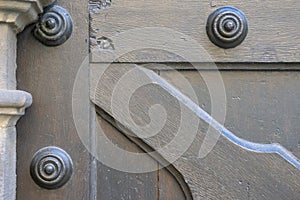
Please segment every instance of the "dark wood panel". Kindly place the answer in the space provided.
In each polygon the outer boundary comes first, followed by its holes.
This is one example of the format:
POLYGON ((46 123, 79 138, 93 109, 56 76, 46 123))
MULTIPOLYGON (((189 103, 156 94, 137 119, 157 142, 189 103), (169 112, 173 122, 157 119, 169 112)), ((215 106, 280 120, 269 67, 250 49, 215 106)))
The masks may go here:
MULTIPOLYGON (((139 174, 124 172, 111 168, 106 166, 100 162, 98 162, 98 182, 97 186, 98 190, 97 195, 97 199, 102 199, 113 200, 118 199, 131 200, 141 200, 146 199, 153 200, 157 199, 157 195, 158 187, 157 183, 158 177, 158 173, 157 171, 139 174)), ((142 153, 141 149, 129 140, 121 133, 118 131, 107 122, 99 117, 98 119, 99 124, 106 135, 113 143, 123 150, 138 153, 142 153)), ((149 157, 148 161, 143 164, 145 165, 158 165, 157 161, 156 161, 149 157)), ((123 158, 120 165, 132 162, 129 158, 123 158)), ((107 152, 102 152, 103 154, 107 153, 107 156, 112 156, 107 152)), ((114 159, 120 159, 119 157, 114 159)))
MULTIPOLYGON (((220 0, 205 1, 193 0, 188 0, 183 2, 179 0, 166 0, 160 1, 146 0, 142 1, 136 0, 114 0, 108 8, 97 11, 91 10, 91 23, 93 51, 93 62, 111 61, 104 56, 105 50, 101 49, 100 38, 109 38, 116 53, 123 49, 138 50, 117 58, 117 61, 124 62, 176 62, 187 61, 179 55, 175 52, 186 52, 191 55, 195 54, 194 61, 205 62, 209 58, 204 54, 196 53, 197 44, 204 48, 211 57, 210 61, 220 62, 299 62, 300 55, 299 46, 300 40, 299 33, 300 29, 299 22, 299 10, 300 2, 296 0, 287 1, 283 2, 279 0, 253 1, 244 1, 234 0, 230 1, 220 0), (209 40, 206 33, 206 21, 210 13, 222 6, 235 6, 245 13, 249 23, 249 33, 246 39, 239 47, 227 50, 214 46, 209 40), (157 50, 151 49, 130 49, 136 47, 150 48, 150 45, 158 47, 157 50), (173 53, 160 51, 167 48, 173 49, 173 53), (159 27, 156 32, 145 27, 159 27), (144 33, 138 32, 137 28, 144 28, 144 33), (165 27, 174 30, 171 32, 165 32, 165 27), (122 33, 132 31, 127 37, 122 33), (176 34, 179 32, 185 35, 176 34)), ((108 48, 108 53, 111 53, 111 48, 108 48)))
POLYGON ((159 199, 162 200, 182 200, 187 199, 185 195, 182 191, 182 189, 177 181, 172 174, 165 170, 160 170, 158 171, 159 175, 159 181, 158 179, 159 190, 159 199))
POLYGON ((88 54, 88 22, 87 1, 76 0, 74 1, 60 1, 57 3, 69 11, 74 21, 74 30, 70 39, 64 44, 58 47, 47 47, 38 42, 31 33, 33 26, 28 27, 18 38, 18 73, 17 71, 19 89, 27 91, 31 93, 33 97, 33 106, 27 110, 26 114, 20 121, 18 125, 18 148, 17 179, 18 183, 17 190, 17 199, 23 200, 52 199, 62 200, 71 199, 85 200, 89 198, 89 163, 90 157, 88 152, 81 143, 74 125, 72 114, 72 91, 74 79, 80 64, 88 54), (39 188, 30 177, 29 168, 33 154, 39 149, 51 145, 58 146, 68 152, 72 158, 74 163, 74 173, 72 178, 63 188, 51 191, 39 188))
MULTIPOLYGON (((158 200, 180 199, 181 200, 186 199, 185 195, 182 189, 182 185, 178 183, 177 179, 165 168, 160 168, 158 162, 149 156, 149 160, 143 164, 146 165, 152 165, 154 162, 157 166, 157 170, 152 172, 142 173, 131 173, 119 171, 106 166, 100 162, 97 162, 97 177, 98 182, 97 187, 97 199, 108 199, 106 200, 123 199, 158 200)), ((143 153, 144 151, 125 136, 125 133, 120 132, 109 123, 104 119, 99 116, 98 119, 99 124, 106 135, 113 143, 123 150, 138 153, 143 153)), ((123 158, 123 162, 131 162, 130 158, 123 158)))
MULTIPOLYGON (((175 167, 171 165, 163 158, 157 154, 149 154, 150 158, 151 157, 159 163, 157 173, 158 177, 157 178, 157 195, 158 199, 170 199, 167 197, 174 197, 179 198, 184 197, 181 199, 191 200, 192 196, 189 188, 184 179, 180 173, 175 167)), ((136 137, 131 137, 133 132, 128 132, 128 130, 124 128, 121 124, 117 123, 114 119, 101 109, 98 107, 95 108, 99 116, 104 120, 108 122, 124 136, 127 135, 126 140, 129 146, 138 147, 139 151, 141 150, 144 152, 151 152, 154 150, 144 142, 136 137)), ((149 165, 151 163, 145 162, 149 165)), ((123 146, 125 145, 120 145, 123 146)))

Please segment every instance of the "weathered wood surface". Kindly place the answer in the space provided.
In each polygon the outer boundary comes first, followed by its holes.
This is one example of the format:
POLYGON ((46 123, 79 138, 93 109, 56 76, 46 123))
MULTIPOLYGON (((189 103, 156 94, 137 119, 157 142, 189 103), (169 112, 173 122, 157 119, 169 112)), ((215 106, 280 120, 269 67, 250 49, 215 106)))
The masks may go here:
MULTIPOLYGON (((149 48, 149 40, 152 44, 157 43, 178 50, 188 52, 191 54, 195 51, 195 46, 191 45, 189 37, 195 39, 211 56, 211 60, 215 62, 300 62, 300 34, 299 36, 300 27, 299 23, 300 17, 300 2, 297 0, 284 1, 277 0, 255 1, 241 1, 235 0, 231 1, 217 0, 206 1, 190 0, 185 1, 173 0, 154 1, 152 0, 114 0, 108 8, 95 12, 91 12, 91 31, 93 55, 93 62, 111 61, 102 56, 98 56, 99 52, 103 52, 99 44, 100 38, 104 37, 109 39, 116 38, 112 41, 115 52, 122 48, 134 47, 137 44, 145 48, 149 48), (232 6, 236 7, 245 13, 249 23, 249 32, 245 41, 238 47, 233 49, 225 50, 215 46, 210 42, 206 34, 206 22, 208 15, 220 6, 232 6), (133 32, 128 38, 117 39, 116 35, 135 28, 144 28, 147 27, 160 27, 161 32, 144 34, 141 38, 133 32), (159 36, 163 33, 163 28, 168 28, 186 35, 186 37, 177 36, 175 33, 164 37, 159 36)), ((181 56, 165 52, 160 50, 146 49, 138 49, 119 58, 115 61, 124 62, 177 62, 186 61, 181 56)), ((208 59, 200 54, 196 61, 202 62, 208 59)))
MULTIPOLYGON (((223 79, 226 91, 226 105, 227 103, 225 126, 234 132, 238 136, 247 140, 260 143, 279 143, 300 157, 300 140, 299 135, 300 125, 298 122, 298 116, 300 116, 300 103, 298 99, 300 96, 300 91, 298 87, 300 80, 300 71, 276 71, 275 68, 271 71, 236 71, 228 70, 220 72, 223 79)), ((194 90, 197 95, 199 105, 208 112, 211 113, 211 97, 205 82, 201 76, 209 76, 214 77, 215 72, 211 71, 200 71, 201 75, 195 71, 181 71, 180 73, 184 78, 188 79, 194 90)), ((178 72, 172 71, 160 71, 160 76, 176 87, 183 91, 185 90, 183 83, 178 78, 178 72)), ((234 64, 236 69, 243 67, 253 69, 264 68, 264 64, 234 64)), ((299 64, 291 64, 289 65, 283 65, 288 68, 299 67, 299 64)), ((229 66, 226 64, 219 64, 220 69, 229 66)), ((274 66, 281 66, 279 64, 274 66)))
MULTIPOLYGON (((149 134, 150 137, 141 139, 156 150, 158 150, 167 145, 177 136, 179 128, 180 118, 188 117, 189 121, 189 127, 184 127, 186 131, 194 131, 195 127, 198 133, 193 140, 191 145, 173 164, 177 170, 181 173, 191 190, 194 199, 299 199, 300 195, 300 174, 298 169, 276 154, 267 154, 251 152, 244 149, 232 143, 223 137, 220 137, 217 143, 209 154, 203 158, 199 158, 199 150, 204 140, 206 131, 208 127, 202 120, 199 125, 199 131, 195 114, 189 110, 173 96, 167 92, 158 84, 149 84, 138 89, 130 99, 130 110, 131 116, 135 123, 143 125, 152 123, 148 115, 149 109, 152 105, 158 104, 162 104, 167 114, 167 118, 161 131, 154 135, 148 129, 143 133, 136 132, 136 127, 131 124, 122 111, 126 104, 114 104, 111 98, 114 92, 121 92, 116 87, 122 76, 130 70, 135 65, 125 64, 116 64, 107 70, 104 76, 99 80, 102 68, 100 63, 92 65, 91 98, 95 104, 118 120, 120 118, 124 127, 116 126, 126 133, 131 132, 135 134, 139 137, 149 134), (184 115, 180 116, 182 109, 188 112, 184 115)), ((262 112, 269 112, 258 105, 252 105, 253 110, 251 114, 242 112, 232 105, 236 103, 229 102, 229 106, 229 110, 238 112, 230 120, 236 127, 228 127, 238 132, 239 136, 242 136, 250 140, 252 137, 259 142, 274 142, 268 136, 262 137, 258 133, 250 136, 251 131, 251 127, 244 123, 238 126, 235 122, 253 114, 254 122, 257 120, 263 123, 261 118, 254 119, 262 112), (256 109, 263 109, 257 112, 257 116, 255 112, 256 109), (246 130, 243 129, 244 125, 246 130)), ((236 84, 239 89, 235 91, 240 96, 241 105, 245 105, 242 100, 250 101, 260 95, 264 101, 268 94, 274 94, 274 89, 265 94, 256 94, 253 88, 266 84, 266 92, 272 84, 271 78, 265 74, 257 75, 256 78, 250 79, 248 83, 254 85, 249 88, 250 93, 247 97, 247 91, 241 90, 241 80, 245 81, 246 77, 241 74, 241 78, 235 80, 233 74, 225 75, 226 79, 232 81, 230 85, 236 84), (261 82, 264 76, 266 79, 265 83, 261 82)), ((184 135, 171 148, 164 151, 157 151, 165 160, 172 160, 189 139, 191 137, 190 132, 184 132, 184 135)), ((298 73, 280 76, 283 74, 277 74, 273 80, 281 80, 285 82, 286 87, 298 81, 298 73), (287 85, 287 81, 292 81, 287 85)), ((141 80, 150 79, 144 74, 140 74, 131 78, 131 84, 137 83, 141 80)), ((123 81, 124 91, 115 96, 120 99, 125 98, 129 91, 124 89, 131 86, 124 83, 123 81)), ((295 151, 291 141, 286 143, 276 139, 292 151, 295 151)), ((268 134, 268 130, 272 131, 273 127, 267 130, 259 129, 264 125, 254 125, 261 127, 253 131, 261 131, 268 134)), ((279 123, 287 123, 290 121, 278 122, 283 119, 279 116, 275 121, 266 124, 279 123)), ((279 100, 286 95, 298 95, 288 91, 281 97, 273 98, 279 100)), ((191 75, 186 74, 194 83, 197 79, 191 75)), ((291 126, 283 126, 283 131, 290 130, 291 126)), ((230 96, 233 101, 239 99, 234 96, 230 96)), ((293 103, 297 104, 291 97, 287 97, 293 103)), ((276 111, 278 115, 283 113, 280 109, 276 111)), ((160 122, 154 120, 157 126, 160 126, 160 122)), ((176 82, 175 75, 170 81, 176 82)), ((282 109, 285 109, 287 104, 283 104, 282 109)), ((249 107, 242 110, 252 110, 249 107)), ((268 117, 269 113, 262 116, 268 117)), ((292 115, 290 119, 295 119, 292 115)), ((244 121, 249 121, 252 119, 247 119, 244 121)), ((164 113, 159 112, 160 115, 164 113)))
POLYGON ((73 32, 72 36, 66 43, 61 46, 52 48, 44 46, 33 37, 32 32, 33 26, 28 27, 25 31, 18 36, 18 58, 17 62, 19 66, 17 73, 19 89, 27 91, 31 93, 33 97, 33 106, 28 110, 28 114, 20 122, 17 127, 18 133, 17 148, 17 199, 23 200, 54 199, 61 200, 74 199, 78 200, 89 199, 90 187, 89 183, 90 163, 90 154, 82 144, 78 136, 76 131, 72 114, 72 90, 74 79, 81 62, 88 54, 88 22, 87 1, 77 0, 71 2, 63 1, 59 1, 59 5, 63 7, 69 11, 76 27, 73 32), (72 178, 64 187, 57 190, 46 190, 39 187, 35 184, 31 177, 29 168, 32 157, 37 150, 47 146, 57 146, 69 153, 73 160, 74 168, 74 172, 72 178))

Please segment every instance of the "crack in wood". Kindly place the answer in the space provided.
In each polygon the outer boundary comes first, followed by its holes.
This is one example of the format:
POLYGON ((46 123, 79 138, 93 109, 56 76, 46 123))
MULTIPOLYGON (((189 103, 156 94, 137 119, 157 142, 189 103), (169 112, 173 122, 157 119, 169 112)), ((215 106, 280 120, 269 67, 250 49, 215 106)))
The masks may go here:
POLYGON ((96 13, 103 9, 109 8, 111 5, 112 1, 110 0, 90 0, 89 3, 89 9, 90 13, 96 13))

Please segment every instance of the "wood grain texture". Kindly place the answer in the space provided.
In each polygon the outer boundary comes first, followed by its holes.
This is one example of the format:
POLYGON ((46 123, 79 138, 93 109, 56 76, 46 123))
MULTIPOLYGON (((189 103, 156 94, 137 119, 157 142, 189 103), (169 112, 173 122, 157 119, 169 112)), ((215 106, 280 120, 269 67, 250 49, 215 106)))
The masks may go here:
MULTIPOLYGON (((149 123, 148 109, 153 105, 158 104, 163 105, 168 117, 162 129, 156 135, 141 139, 148 145, 157 150, 170 143, 178 131, 178 119, 189 116, 190 121, 189 126, 186 130, 193 130, 193 126, 196 126, 198 133, 190 146, 173 164, 176 169, 180 172, 189 186, 194 199, 291 199, 299 199, 300 192, 299 188, 300 180, 300 171, 277 155, 273 154, 259 154, 247 151, 233 144, 221 136, 217 143, 209 154, 203 158, 199 158, 199 150, 204 140, 207 127, 204 122, 200 122, 198 130, 197 121, 194 121, 193 112, 188 112, 186 115, 180 116, 181 110, 185 109, 175 97, 171 95, 153 81, 153 84, 149 84, 145 87, 140 87, 131 98, 130 110, 132 118, 136 123, 145 124, 149 123)), ((116 64, 110 67, 95 86, 95 80, 99 79, 99 71, 101 71, 101 64, 92 65, 93 76, 91 83, 91 99, 98 106, 116 118, 120 117, 127 130, 141 137, 141 133, 135 132, 136 128, 130 124, 121 112, 122 108, 128 105, 114 105, 111 100, 112 94, 117 91, 116 88, 122 77, 130 71, 134 65, 126 64, 116 64)), ((240 88, 247 89, 239 86, 247 83, 238 82, 249 77, 240 73, 231 72, 232 74, 225 75, 226 79, 229 83, 229 90, 233 89, 231 95, 234 95, 234 91, 240 95, 242 105, 245 106, 247 102, 255 101, 255 98, 262 97, 262 102, 269 100, 269 96, 276 95, 275 90, 269 91, 271 86, 277 81, 275 85, 279 86, 281 81, 284 81, 286 86, 292 85, 299 80, 298 73, 291 74, 278 73, 273 76, 266 74, 259 74, 260 72, 255 73, 250 76, 248 84, 249 94, 240 88), (246 100, 244 105, 242 100, 246 100), (284 78, 289 76, 288 80, 284 78), (233 79, 240 76, 241 78, 233 79), (287 81, 292 83, 286 84, 287 81), (264 82, 260 82, 262 78, 264 82)), ((229 110, 242 113, 232 113, 233 118, 229 117, 230 123, 235 122, 246 116, 250 117, 254 119, 253 125, 257 119, 261 123, 260 117, 264 116, 268 118, 270 114, 260 115, 263 110, 259 111, 260 103, 250 106, 250 108, 238 110, 234 106, 236 98, 233 98, 229 105, 232 106, 229 110), (244 113, 243 110, 247 111, 253 109, 251 113, 244 113)), ((184 145, 191 135, 187 132, 181 139, 181 142, 176 144, 170 151, 160 151, 161 156, 167 160, 171 160, 177 152, 184 145)), ((247 138, 245 134, 251 139, 253 137, 262 142, 269 142, 268 135, 263 136, 259 133, 254 136, 248 135, 252 127, 246 125, 241 122, 240 129, 245 126, 247 131, 242 130, 238 133, 247 138)), ((200 91, 204 90, 201 85, 196 85, 197 77, 190 74, 185 74, 199 89, 197 93, 203 95, 200 91)), ((131 84, 149 78, 144 74, 140 74, 131 78, 131 84)), ((294 95, 294 92, 289 93, 284 92, 275 97, 278 101, 286 95, 294 95)), ((124 94, 118 92, 118 98, 122 99, 129 91, 123 89, 124 94)), ((256 125, 253 132, 257 132, 256 128, 261 131, 260 125, 256 125)), ((291 104, 298 104, 290 96, 291 104)), ((176 76, 173 76, 170 80, 176 83, 176 76)), ((295 150, 293 146, 285 146, 291 150, 295 150)), ((287 104, 283 103, 282 109, 286 109, 287 104)), ((132 86, 122 83, 124 88, 132 86)), ((278 115, 282 114, 282 110, 278 109, 278 115)), ((150 136, 151 132, 145 131, 145 134, 150 136)), ((292 113, 298 113, 294 109, 292 113)), ((279 115, 278 120, 283 119, 279 115)), ((262 133, 269 133, 268 130, 262 133)), ((286 130, 291 130, 289 126, 286 130)), ((272 102, 269 106, 273 107, 272 102)), ((249 121, 252 119, 248 119, 244 121, 249 121)), ((273 116, 277 115, 272 113, 273 116)))
MULTIPOLYGON (((100 55, 104 52, 97 43, 101 37, 110 38, 115 38, 116 35, 135 28, 156 27, 160 27, 162 33, 164 28, 168 28, 186 35, 186 37, 177 37, 176 34, 168 35, 167 38, 160 37, 158 32, 156 37, 150 33, 144 37, 138 37, 138 34, 126 39, 112 41, 115 50, 133 46, 137 44, 146 48, 148 42, 165 44, 168 47, 193 54, 195 48, 189 44, 189 37, 195 39, 207 52, 211 57, 211 61, 216 62, 300 62, 300 52, 299 47, 300 41, 299 10, 300 2, 296 0, 292 0, 283 2, 279 0, 253 1, 240 1, 236 0, 230 1, 221 0, 203 1, 189 0, 185 1, 173 0, 154 1, 152 0, 114 0, 110 7, 91 14, 91 24, 93 44, 93 62, 109 61, 104 57, 100 55), (222 49, 213 45, 209 40, 206 33, 206 22, 208 15, 220 6, 232 6, 236 7, 245 13, 249 23, 249 32, 247 38, 241 45, 236 48, 227 50, 222 49), (160 40, 164 38, 165 42, 160 40)), ((127 54, 116 59, 116 61, 123 62, 176 62, 187 61, 173 52, 173 53, 150 49, 135 49, 138 50, 127 54)), ((196 61, 200 62, 207 61, 207 58, 199 55, 196 61)))
POLYGON ((30 26, 18 36, 18 67, 17 78, 19 89, 30 92, 34 98, 32 107, 28 110, 27 114, 20 122, 17 127, 18 131, 17 150, 18 157, 17 162, 17 199, 24 200, 45 199, 52 199, 63 200, 70 199, 83 200, 89 198, 89 180, 90 156, 88 152, 81 142, 76 131, 72 114, 72 90, 75 77, 78 69, 81 63, 88 54, 88 22, 87 1, 76 0, 71 2, 65 1, 58 1, 58 4, 69 11, 74 23, 74 30, 71 38, 61 46, 52 48, 44 46, 33 37, 32 32, 34 26, 30 26), (74 168, 74 172, 70 181, 62 188, 50 191, 38 187, 31 178, 29 169, 31 160, 35 152, 41 148, 52 145, 60 147, 70 154, 73 160, 74 168))

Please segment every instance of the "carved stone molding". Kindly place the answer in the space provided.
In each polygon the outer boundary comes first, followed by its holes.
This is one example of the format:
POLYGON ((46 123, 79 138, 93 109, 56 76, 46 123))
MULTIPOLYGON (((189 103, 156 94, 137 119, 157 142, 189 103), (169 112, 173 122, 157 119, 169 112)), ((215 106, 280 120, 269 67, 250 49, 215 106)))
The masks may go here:
POLYGON ((0 129, 3 129, 15 126, 18 120, 21 116, 25 114, 25 109, 30 106, 32 102, 32 98, 30 94, 26 92, 14 90, 1 90, 0 88, 0 129))
POLYGON ((21 1, 13 0, 0 0, 0 23, 5 23, 10 24, 17 33, 22 31, 26 25, 27 25, 33 22, 38 19, 38 14, 42 12, 43 11, 43 7, 53 3, 53 0, 52 1, 46 0, 25 0, 21 1))

